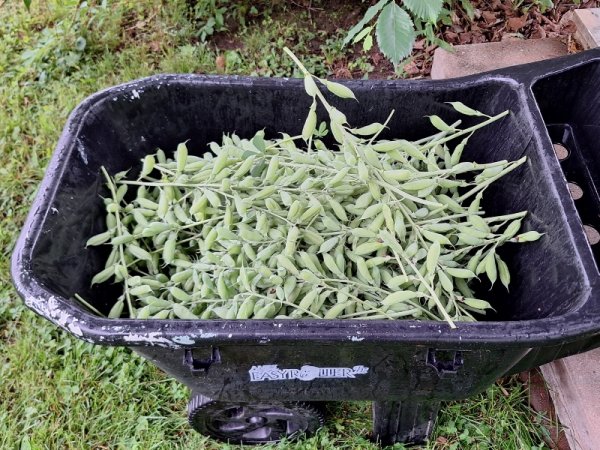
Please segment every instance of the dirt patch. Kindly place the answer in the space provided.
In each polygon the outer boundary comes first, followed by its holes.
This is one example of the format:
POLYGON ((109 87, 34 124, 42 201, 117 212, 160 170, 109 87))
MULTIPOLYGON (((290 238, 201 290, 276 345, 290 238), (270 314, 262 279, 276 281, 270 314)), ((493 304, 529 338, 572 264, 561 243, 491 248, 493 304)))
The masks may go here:
MULTIPOLYGON (((555 2, 555 7, 542 13, 538 6, 526 1, 518 8, 512 0, 473 0, 473 15, 472 20, 466 11, 458 7, 450 14, 451 24, 440 26, 437 36, 452 45, 461 45, 475 43, 495 42, 510 38, 535 39, 550 37, 561 37, 568 46, 570 52, 580 51, 572 38, 575 31, 575 26, 572 20, 574 9, 600 7, 600 0, 588 0, 577 6, 570 0, 559 0, 555 2)), ((308 21, 296 21, 297 26, 313 31, 320 31, 315 39, 308 44, 307 52, 319 56, 327 38, 333 36, 339 30, 348 30, 360 20, 368 7, 376 2, 334 0, 328 2, 309 0, 291 0, 284 5, 273 6, 272 15, 274 20, 294 20, 301 14, 308 17, 308 21)), ((336 78, 361 78, 365 76, 365 71, 357 61, 366 61, 370 67, 368 77, 372 79, 381 79, 402 77, 409 78, 429 77, 435 45, 428 45, 424 39, 418 39, 411 55, 402 65, 402 71, 396 74, 393 65, 386 59, 375 44, 369 52, 364 53, 360 45, 356 45, 345 57, 337 59, 332 65, 332 75, 336 78)), ((226 32, 217 34, 211 38, 211 45, 222 51, 243 49, 243 39, 238 36, 239 27, 233 26, 226 32)))

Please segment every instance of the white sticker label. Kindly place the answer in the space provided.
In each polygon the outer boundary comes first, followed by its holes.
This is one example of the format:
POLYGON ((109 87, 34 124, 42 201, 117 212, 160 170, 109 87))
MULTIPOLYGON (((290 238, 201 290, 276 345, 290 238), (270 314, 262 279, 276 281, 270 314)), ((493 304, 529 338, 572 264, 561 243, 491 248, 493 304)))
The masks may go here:
POLYGON ((351 368, 343 367, 328 367, 322 368, 309 365, 305 365, 298 369, 279 369, 277 365, 261 365, 253 366, 249 371, 250 381, 259 381, 292 380, 310 381, 318 378, 325 379, 354 378, 358 375, 362 375, 367 374, 369 368, 361 365, 358 365, 351 368))

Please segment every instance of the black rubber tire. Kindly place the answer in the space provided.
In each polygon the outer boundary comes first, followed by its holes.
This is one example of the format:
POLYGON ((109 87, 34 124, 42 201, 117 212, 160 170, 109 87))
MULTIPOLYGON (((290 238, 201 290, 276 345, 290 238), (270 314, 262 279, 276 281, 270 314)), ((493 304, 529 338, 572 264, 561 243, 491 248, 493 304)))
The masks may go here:
POLYGON ((277 442, 283 439, 294 440, 301 436, 309 436, 315 433, 323 424, 323 415, 319 408, 311 403, 297 402, 275 402, 255 403, 214 401, 202 395, 195 395, 188 405, 188 417, 190 425, 197 431, 218 440, 236 444, 256 444, 277 442))

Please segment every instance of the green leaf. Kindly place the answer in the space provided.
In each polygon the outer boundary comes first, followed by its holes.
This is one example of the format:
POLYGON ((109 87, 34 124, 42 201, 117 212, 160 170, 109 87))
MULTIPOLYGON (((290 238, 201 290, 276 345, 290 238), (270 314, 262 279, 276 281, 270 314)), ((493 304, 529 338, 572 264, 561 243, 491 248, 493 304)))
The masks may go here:
POLYGON ((364 17, 351 29, 346 37, 342 43, 343 46, 347 45, 348 43, 352 41, 355 36, 364 28, 366 24, 372 20, 377 14, 390 0, 380 0, 378 3, 370 7, 366 12, 364 17))
POLYGON ((404 6, 416 16, 425 21, 436 22, 439 15, 442 9, 443 4, 443 0, 404 0, 403 2, 404 6))
POLYGON ((367 52, 372 48, 373 44, 373 36, 369 34, 365 39, 363 43, 363 49, 366 53, 367 52))
POLYGON ((474 8, 470 0, 460 0, 461 4, 462 7, 469 18, 472 22, 474 19, 474 8))
POLYGON ((260 153, 264 153, 266 147, 263 136, 264 136, 264 132, 260 131, 256 133, 256 134, 252 139, 252 143, 255 147, 255 148, 259 150, 260 153))
POLYGON ((413 23, 408 13, 394 3, 389 3, 382 11, 377 21, 376 32, 379 47, 384 55, 391 60, 396 67, 401 60, 411 53, 416 36, 413 23))
POLYGON ((373 30, 373 26, 369 26, 361 31, 361 32, 357 34, 355 38, 353 39, 352 43, 355 44, 359 42, 363 39, 373 30))
POLYGON ((25 6, 28 11, 30 10, 31 0, 23 0, 23 2, 25 6))

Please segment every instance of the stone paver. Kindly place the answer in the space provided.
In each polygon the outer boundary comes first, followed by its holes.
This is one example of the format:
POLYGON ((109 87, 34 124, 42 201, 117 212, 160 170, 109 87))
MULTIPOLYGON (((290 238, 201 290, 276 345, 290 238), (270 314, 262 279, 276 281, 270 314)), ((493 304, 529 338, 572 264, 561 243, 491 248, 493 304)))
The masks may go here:
POLYGON ((584 9, 576 10, 573 19, 577 27, 577 30, 575 36, 585 49, 600 47, 600 8, 592 8, 588 9, 584 9))
POLYGON ((515 65, 523 64, 566 55, 568 49, 559 39, 550 38, 546 39, 535 39, 531 40, 513 39, 500 42, 454 46, 455 52, 449 52, 440 48, 435 50, 431 75, 431 79, 441 79, 459 77, 483 72, 515 65))

